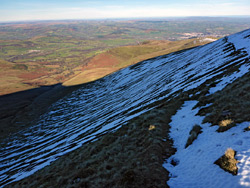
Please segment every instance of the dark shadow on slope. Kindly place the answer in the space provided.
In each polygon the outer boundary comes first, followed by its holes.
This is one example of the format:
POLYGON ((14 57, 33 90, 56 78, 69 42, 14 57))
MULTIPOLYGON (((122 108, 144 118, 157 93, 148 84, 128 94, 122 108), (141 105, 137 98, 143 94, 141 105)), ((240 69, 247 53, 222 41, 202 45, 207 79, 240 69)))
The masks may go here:
MULTIPOLYGON (((88 85, 93 83, 97 81, 102 83, 106 77, 114 73, 113 72, 97 80, 75 86, 71 86, 67 87, 62 85, 61 83, 53 85, 45 86, 41 86, 41 87, 19 92, 14 93, 6 95, 0 96, 0 140, 6 137, 10 134, 18 131, 26 127, 31 125, 37 118, 47 110, 49 106, 61 98, 84 85, 88 88, 88 85)), ((139 69, 145 63, 150 63, 149 60, 156 60, 161 59, 167 57, 171 54, 176 54, 184 52, 194 48, 198 48, 201 46, 196 46, 198 47, 193 47, 164 55, 159 56, 147 59, 130 66, 129 65, 129 69, 139 69)), ((115 71, 118 72, 119 70, 115 71)))
POLYGON ((6 138, 9 134, 17 132, 29 126, 35 122, 39 116, 46 112, 50 105, 75 90, 82 86, 82 85, 66 87, 61 84, 54 84, 56 85, 45 86, 41 86, 41 87, 23 91, 5 95, 0 96, 0 140, 6 138))

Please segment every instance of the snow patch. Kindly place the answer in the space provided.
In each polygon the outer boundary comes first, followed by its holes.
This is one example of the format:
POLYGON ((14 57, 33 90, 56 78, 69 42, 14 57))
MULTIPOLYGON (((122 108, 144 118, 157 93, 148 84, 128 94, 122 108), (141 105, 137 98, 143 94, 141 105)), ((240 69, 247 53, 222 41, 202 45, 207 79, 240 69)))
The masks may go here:
POLYGON ((218 39, 208 38, 203 38, 205 39, 201 39, 200 42, 213 42, 217 40, 218 39))
POLYGON ((216 132, 217 126, 210 127, 209 123, 201 124, 204 117, 196 116, 199 109, 198 108, 194 109, 193 108, 197 103, 197 101, 186 101, 183 106, 172 118, 170 133, 170 137, 174 139, 174 145, 177 149, 176 154, 170 157, 163 165, 171 174, 171 179, 166 183, 171 187, 179 188, 188 187, 212 187, 216 188, 231 187, 250 187, 250 148, 249 150, 250 139, 249 132, 244 132, 243 129, 249 125, 249 122, 241 123, 225 132, 221 133, 216 132), (232 147, 237 153, 236 158, 239 162, 238 165, 238 175, 236 176, 224 171, 218 166, 213 163, 223 155, 226 149, 232 147), (196 123, 202 127, 202 132, 194 142, 190 146, 185 149, 185 145, 189 135, 189 132, 196 123), (176 166, 171 165, 171 160, 180 161, 176 166))
POLYGON ((228 76, 224 76, 224 77, 220 79, 220 81, 215 87, 211 87, 209 91, 209 92, 208 96, 209 95, 221 90, 229 84, 236 80, 237 78, 241 77, 245 74, 249 72, 250 66, 249 64, 243 64, 239 69, 239 70, 235 72, 228 76))
POLYGON ((250 54, 250 30, 245 30, 247 31, 244 31, 240 33, 235 34, 228 37, 228 42, 229 42, 233 43, 237 51, 238 50, 243 50, 247 52, 249 56, 250 54))

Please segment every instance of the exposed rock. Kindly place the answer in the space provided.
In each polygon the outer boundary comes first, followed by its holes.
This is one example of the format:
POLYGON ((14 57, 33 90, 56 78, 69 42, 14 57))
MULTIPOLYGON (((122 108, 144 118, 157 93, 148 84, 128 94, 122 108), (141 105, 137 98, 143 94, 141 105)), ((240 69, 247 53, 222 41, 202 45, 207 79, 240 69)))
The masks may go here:
POLYGON ((193 143, 193 141, 197 138, 200 133, 202 133, 201 129, 203 129, 198 125, 194 125, 192 129, 189 134, 190 135, 185 146, 185 148, 186 148, 193 143))
POLYGON ((234 175, 237 175, 238 169, 236 165, 238 162, 235 158, 236 153, 237 152, 232 149, 233 148, 228 148, 223 156, 218 159, 214 164, 216 164, 222 168, 224 170, 234 175))

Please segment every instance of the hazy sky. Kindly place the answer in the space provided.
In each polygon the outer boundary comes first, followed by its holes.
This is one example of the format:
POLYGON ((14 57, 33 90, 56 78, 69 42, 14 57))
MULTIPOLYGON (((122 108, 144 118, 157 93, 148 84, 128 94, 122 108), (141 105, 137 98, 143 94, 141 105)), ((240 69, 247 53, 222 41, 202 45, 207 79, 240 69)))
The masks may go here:
POLYGON ((172 0, 91 0, 18 0, 0 0, 0 21, 38 20, 68 19, 116 18, 161 17, 184 16, 214 16, 237 15, 250 15, 250 0, 172 0))

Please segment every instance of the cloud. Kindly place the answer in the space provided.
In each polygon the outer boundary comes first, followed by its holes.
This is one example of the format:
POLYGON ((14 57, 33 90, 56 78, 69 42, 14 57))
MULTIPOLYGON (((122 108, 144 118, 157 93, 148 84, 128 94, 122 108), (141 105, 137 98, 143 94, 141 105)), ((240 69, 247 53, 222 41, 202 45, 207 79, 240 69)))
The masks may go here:
POLYGON ((250 15, 250 5, 246 6, 241 5, 233 3, 228 3, 222 2, 217 4, 209 3, 202 3, 193 5, 185 4, 179 6, 171 5, 165 5, 159 6, 155 5, 151 6, 139 6, 135 7, 127 6, 118 6, 108 5, 100 7, 80 7, 58 8, 48 7, 45 9, 41 9, 37 8, 31 10, 1 11, 0 20, 4 21, 21 20, 41 20, 64 19, 89 19, 112 18, 118 18, 141 17, 160 17, 183 16, 212 16, 235 15, 250 15))

